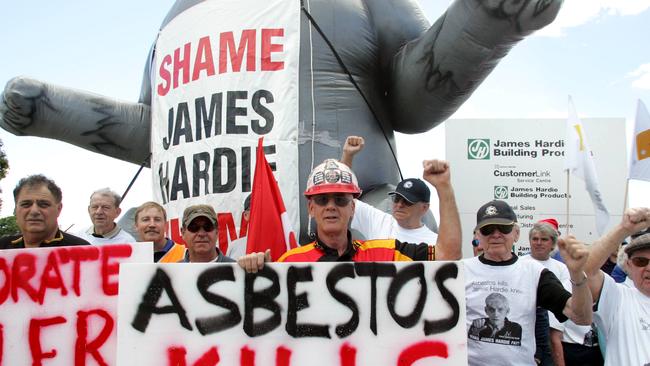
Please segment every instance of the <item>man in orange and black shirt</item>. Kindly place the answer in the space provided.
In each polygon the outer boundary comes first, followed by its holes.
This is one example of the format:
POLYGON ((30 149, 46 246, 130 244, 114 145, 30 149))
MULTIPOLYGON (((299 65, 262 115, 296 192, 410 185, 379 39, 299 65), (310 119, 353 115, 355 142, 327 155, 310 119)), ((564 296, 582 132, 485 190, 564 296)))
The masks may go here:
MULTIPOLYGON (((446 248, 437 255, 435 249, 424 243, 418 244, 403 243, 394 239, 385 239, 362 241, 352 239, 348 228, 354 213, 355 206, 354 199, 361 194, 355 175, 348 166, 333 159, 328 159, 312 171, 309 177, 305 194, 308 200, 308 212, 316 221, 316 237, 314 242, 293 249, 285 253, 278 261, 283 262, 353 261, 359 262, 380 261, 445 260, 460 260, 460 245, 461 232, 457 209, 455 209, 455 219, 451 218, 447 224, 451 227, 449 231, 458 240, 452 240, 454 248, 446 248)), ((262 253, 253 253, 238 259, 239 264, 249 272, 256 272, 270 257, 262 253)), ((424 180, 432 179, 437 174, 448 173, 447 163, 437 160, 424 161, 424 180)))

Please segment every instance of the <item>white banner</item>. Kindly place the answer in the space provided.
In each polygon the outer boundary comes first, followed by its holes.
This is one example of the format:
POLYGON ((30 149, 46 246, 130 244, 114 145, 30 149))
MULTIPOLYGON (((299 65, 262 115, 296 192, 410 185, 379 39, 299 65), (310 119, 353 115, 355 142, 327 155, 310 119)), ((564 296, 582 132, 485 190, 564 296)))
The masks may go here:
POLYGON ((463 266, 460 262, 385 263, 305 263, 297 264, 271 263, 258 274, 247 274, 236 265, 218 264, 124 265, 121 269, 118 336, 118 359, 120 365, 210 365, 313 366, 356 365, 467 365, 467 331, 465 323, 465 304, 463 266))
POLYGON ((244 199, 251 191, 257 139, 263 135, 268 162, 274 167, 290 220, 297 230, 299 221, 298 162, 298 75, 300 3, 296 0, 227 0, 200 2, 176 17, 160 32, 156 47, 152 108, 152 171, 156 200, 164 204, 171 227, 171 237, 178 242, 183 242, 178 233, 179 223, 184 209, 191 204, 211 204, 219 214, 219 245, 225 253, 228 241, 239 237, 235 227, 240 225, 244 199))
POLYGON ((0 251, 0 365, 116 365, 117 329, 118 272, 120 263, 131 262, 151 263, 154 254, 151 243, 110 245, 6 250, 0 251))
MULTIPOLYGON (((451 162, 454 185, 466 244, 471 240, 476 222, 476 212, 481 205, 493 199, 500 199, 509 203, 516 213, 522 230, 515 253, 520 255, 529 253, 528 231, 534 223, 544 218, 555 218, 560 224, 561 234, 566 234, 567 181, 564 166, 566 119, 460 119, 446 125, 446 157, 451 162)), ((582 119, 593 155, 593 159, 600 179, 602 197, 611 214, 610 226, 620 221, 623 208, 626 168, 625 119, 582 119)), ((589 243, 599 237, 595 227, 594 208, 583 181, 573 176, 570 181, 570 210, 569 233, 589 243)), ((471 256, 471 246, 463 245, 463 257, 471 256)))

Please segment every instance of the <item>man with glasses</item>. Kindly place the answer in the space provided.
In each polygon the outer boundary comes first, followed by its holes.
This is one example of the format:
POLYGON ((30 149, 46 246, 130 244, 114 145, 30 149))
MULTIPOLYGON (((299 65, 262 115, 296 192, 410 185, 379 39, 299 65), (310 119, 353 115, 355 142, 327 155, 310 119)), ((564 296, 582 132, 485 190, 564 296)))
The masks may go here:
MULTIPOLYGON (((436 174, 423 174, 423 178, 435 188, 439 199, 440 226, 439 230, 440 236, 428 228, 422 221, 429 210, 430 191, 424 181, 416 178, 410 178, 400 181, 395 190, 388 193, 392 198, 392 213, 389 214, 362 201, 355 200, 355 214, 351 222, 351 228, 358 231, 367 239, 376 239, 393 238, 406 242, 418 243, 423 242, 433 245, 442 257, 454 259, 459 259, 461 255, 460 248, 455 242, 461 238, 455 236, 455 225, 461 226, 451 181, 449 165, 446 161, 438 160, 431 160, 436 174)), ((354 136, 348 136, 344 144, 341 162, 351 167, 354 156, 362 150, 364 145, 364 137, 354 136)))
POLYGON ((565 290, 555 275, 536 261, 519 259, 512 251, 513 245, 519 238, 519 228, 516 215, 510 206, 505 201, 495 200, 484 204, 477 213, 476 235, 484 252, 480 256, 463 260, 465 267, 466 293, 466 320, 468 332, 468 353, 469 365, 534 365, 536 307, 541 307, 552 312, 559 321, 563 322, 568 318, 579 324, 587 325, 591 323, 592 313, 591 309, 592 299, 583 270, 588 256, 588 250, 582 243, 558 241, 558 246, 566 261, 572 287, 572 293, 565 290), (521 325, 521 342, 508 342, 472 336, 472 324, 478 320, 488 318, 485 306, 485 299, 494 293, 504 295, 509 305, 508 320, 521 325))
MULTIPOLYGON (((304 194, 308 200, 308 214, 315 220, 316 226, 315 241, 286 252, 278 261, 283 262, 351 261, 359 262, 376 261, 447 260, 457 260, 460 256, 460 227, 457 211, 456 215, 457 225, 449 221, 450 241, 457 248, 447 248, 443 251, 437 250, 425 243, 417 244, 405 243, 395 239, 386 239, 362 241, 352 239, 349 229, 350 222, 355 213, 356 199, 361 193, 356 177, 347 165, 333 159, 327 159, 310 173, 304 194)), ((238 259, 238 264, 249 272, 254 272, 263 267, 264 261, 269 261, 269 253, 252 253, 238 259)), ((440 168, 439 161, 429 160, 424 162, 424 178, 438 174, 445 174, 446 170, 440 168)))
MULTIPOLYGON (((620 223, 591 246, 589 258, 585 270, 589 278, 589 286, 596 302, 594 316, 595 322, 599 330, 604 333, 606 341, 605 365, 650 365, 650 208, 632 208, 626 210, 620 223), (610 276, 606 276, 600 268, 613 250, 619 246, 622 241, 630 235, 634 235, 632 241, 624 247, 627 255, 628 275, 634 283, 633 288, 615 282, 610 276)), ((571 237, 571 241, 578 241, 571 237)))
POLYGON ((184 211, 181 231, 182 237, 185 242, 187 249, 184 258, 178 262, 180 263, 234 262, 234 260, 224 255, 217 246, 217 215, 212 206, 200 204, 187 207, 184 211))

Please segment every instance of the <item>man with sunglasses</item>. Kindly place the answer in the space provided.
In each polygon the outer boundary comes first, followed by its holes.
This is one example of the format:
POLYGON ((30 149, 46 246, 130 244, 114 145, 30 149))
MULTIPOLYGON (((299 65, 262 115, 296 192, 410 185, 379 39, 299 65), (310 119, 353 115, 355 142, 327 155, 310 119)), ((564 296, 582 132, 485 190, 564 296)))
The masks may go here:
MULTIPOLYGON (((316 223, 316 232, 314 241, 289 251, 279 258, 278 262, 321 262, 344 261, 366 262, 373 261, 403 261, 440 259, 433 247, 425 243, 417 244, 404 243, 394 239, 369 240, 365 241, 353 240, 349 228, 350 222, 355 212, 356 201, 354 199, 361 194, 356 177, 347 165, 333 159, 327 159, 310 173, 304 194, 308 201, 308 213, 316 223)), ((239 258, 238 264, 247 271, 254 273, 270 260, 270 253, 252 253, 239 258)), ((425 174, 430 174, 434 167, 433 161, 424 161, 425 174)), ((458 246, 460 246, 460 227, 458 227, 458 246)))
POLYGON ((217 245, 217 215, 212 206, 201 204, 187 207, 184 211, 181 231, 182 237, 185 242, 187 249, 184 257, 179 263, 234 262, 232 258, 225 256, 220 250, 217 245))
POLYGON ((516 214, 507 202, 495 200, 484 204, 477 212, 476 235, 484 251, 480 256, 463 260, 465 267, 466 295, 466 320, 468 331, 468 353, 469 365, 483 365, 487 363, 495 365, 534 365, 536 307, 541 307, 552 312, 558 320, 563 322, 568 318, 579 324, 587 325, 591 323, 592 313, 591 309, 592 299, 583 270, 588 256, 588 249, 580 242, 565 243, 561 241, 557 243, 569 270, 572 293, 567 291, 555 275, 536 261, 519 259, 512 251, 513 245, 519 238, 519 228, 516 214), (508 316, 509 321, 518 323, 521 327, 521 341, 506 343, 472 336, 469 332, 474 321, 490 316, 485 311, 485 299, 495 293, 503 295, 510 305, 508 316))
MULTIPOLYGON (((388 193, 392 199, 392 214, 387 213, 360 200, 355 200, 355 213, 351 223, 351 228, 358 231, 367 239, 376 239, 393 238, 406 242, 418 243, 422 242, 434 245, 440 257, 450 260, 461 259, 461 248, 457 243, 460 239, 460 234, 456 235, 456 228, 460 228, 460 220, 451 183, 449 166, 447 162, 440 160, 432 160, 430 165, 431 169, 423 173, 423 178, 435 188, 439 198, 440 222, 440 236, 431 230, 422 221, 429 211, 430 191, 424 181, 416 178, 408 178, 399 182, 395 190, 388 193)), ((363 137, 355 136, 348 136, 344 144, 341 162, 352 168, 353 157, 362 150, 365 143, 363 137)))
MULTIPOLYGON (((626 210, 620 223, 591 246, 589 258, 585 270, 589 278, 589 286, 596 302, 594 316, 595 322, 599 330, 603 332, 607 341, 605 359, 605 365, 645 365, 650 364, 650 208, 633 208, 626 210), (633 235, 631 242, 624 247, 627 255, 628 275, 634 283, 633 288, 617 283, 600 269, 611 253, 626 237, 633 235)), ((574 238, 570 238, 571 241, 578 241, 574 238)))

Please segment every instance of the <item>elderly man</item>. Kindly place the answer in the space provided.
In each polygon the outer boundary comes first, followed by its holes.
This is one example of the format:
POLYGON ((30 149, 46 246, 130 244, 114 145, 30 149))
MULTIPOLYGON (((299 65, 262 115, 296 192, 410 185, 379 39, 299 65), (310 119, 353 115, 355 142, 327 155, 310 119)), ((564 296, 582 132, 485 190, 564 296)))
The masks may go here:
POLYGON ((55 182, 42 175, 32 175, 20 180, 14 190, 15 212, 16 222, 21 231, 20 235, 7 236, 0 238, 0 249, 30 248, 81 245, 89 245, 87 241, 73 235, 60 231, 58 227, 58 218, 62 209, 62 192, 55 182))
POLYGON ((108 188, 103 188, 92 193, 90 197, 90 202, 88 208, 88 212, 93 225, 83 232, 78 233, 80 236, 92 244, 97 245, 120 243, 132 243, 136 242, 135 238, 118 226, 115 220, 121 213, 120 205, 121 199, 120 195, 108 188))
MULTIPOLYGON (((650 361, 650 234, 650 208, 633 208, 625 211, 621 222, 591 246, 589 258, 585 270, 589 279, 589 286, 596 302, 594 316, 598 328, 605 336, 607 342, 605 365, 648 365, 650 361), (642 230, 647 230, 644 234, 635 237, 626 247, 628 274, 634 283, 633 288, 615 282, 610 276, 606 276, 600 267, 625 238, 642 230)), ((574 237, 567 241, 577 242, 574 237)))
POLYGON ((503 295, 498 293, 490 293, 485 300, 485 309, 486 317, 474 320, 468 333, 469 338, 482 341, 494 342, 501 344, 508 344, 521 345, 521 340, 522 328, 518 323, 510 321, 507 317, 510 311, 510 309, 507 298, 503 295))
POLYGON ((141 241, 149 241, 153 242, 154 252, 154 262, 165 263, 175 263, 182 259, 185 255, 185 246, 181 244, 177 244, 165 236, 167 218, 165 209, 159 204, 152 201, 144 203, 137 208, 135 212, 134 225, 141 241))
MULTIPOLYGON (((307 183, 307 188, 304 194, 308 200, 308 212, 316 223, 316 240, 310 243, 286 252, 278 261, 283 262, 350 261, 400 261, 423 260, 456 260, 460 258, 461 232, 457 211, 453 220, 441 221, 441 236, 448 235, 444 242, 450 245, 438 248, 430 246, 425 243, 411 244, 394 239, 386 239, 362 241, 352 239, 349 226, 355 212, 356 198, 361 192, 354 174, 347 165, 333 159, 328 159, 312 170, 307 183)), ((446 163, 436 160, 423 161, 423 178, 430 182, 445 178, 448 171, 446 163)), ((255 272, 263 266, 263 262, 270 259, 267 251, 266 256, 262 253, 254 253, 241 257, 237 262, 249 272, 255 272)))
POLYGON ((568 317, 577 323, 586 325, 591 323, 591 296, 583 270, 588 256, 588 251, 583 244, 559 242, 559 246, 568 267, 572 286, 572 293, 567 291, 554 274, 535 261, 529 260, 520 260, 512 251, 513 244, 519 239, 519 229, 516 215, 510 206, 504 201, 495 200, 485 204, 477 211, 477 236, 484 251, 480 256, 463 260, 465 266, 467 322, 468 332, 468 351, 469 365, 534 365, 535 343, 534 330, 537 306, 541 307, 552 312, 559 321, 565 321, 568 317), (503 294, 509 305, 508 320, 520 324, 522 331, 520 343, 485 339, 472 336, 471 329, 474 320, 485 318, 484 305, 485 298, 494 293, 503 294))
POLYGON ((181 231, 182 237, 185 242, 187 249, 184 258, 178 261, 182 263, 235 262, 232 258, 226 256, 221 252, 217 246, 217 215, 212 206, 200 204, 187 207, 184 211, 181 231))
MULTIPOLYGON (((395 238, 401 241, 412 242, 425 242, 433 245, 437 243, 438 235, 423 224, 423 219, 429 210, 430 190, 422 180, 415 178, 409 178, 399 182, 395 190, 389 193, 392 197, 392 213, 388 214, 360 200, 355 200, 355 214, 351 223, 351 228, 357 230, 367 239, 395 238)), ((441 221, 449 220, 448 215, 454 215, 456 211, 454 195, 447 165, 446 170, 440 177, 445 179, 437 179, 433 181, 440 200, 440 211, 441 221)), ((354 156, 362 150, 365 143, 363 137, 355 136, 348 136, 345 142, 341 162, 351 167, 354 156)))

